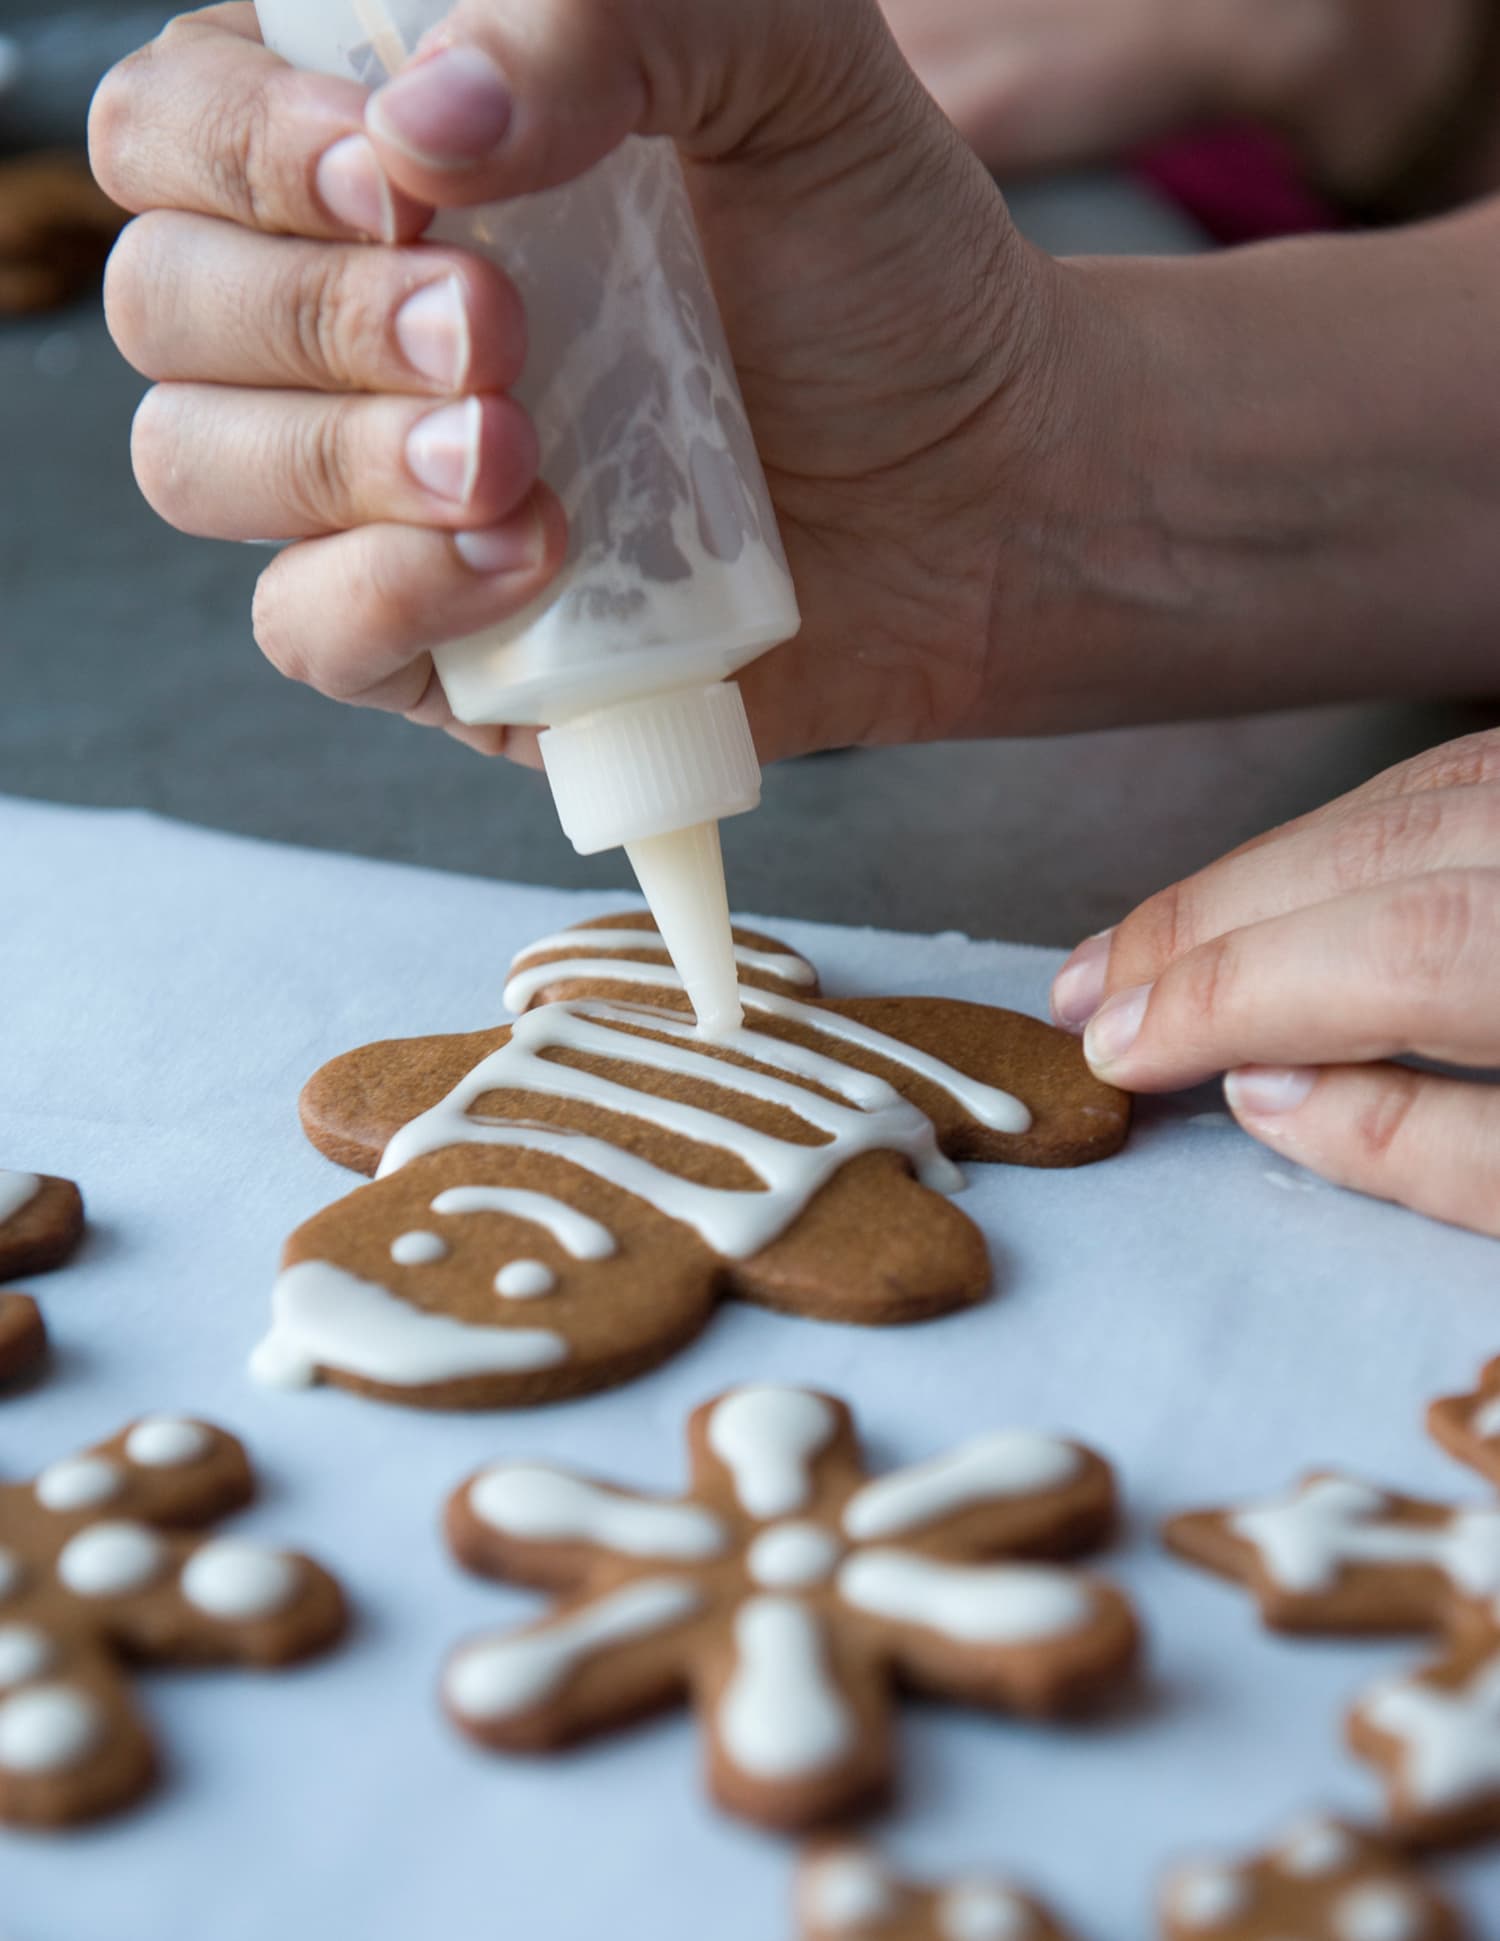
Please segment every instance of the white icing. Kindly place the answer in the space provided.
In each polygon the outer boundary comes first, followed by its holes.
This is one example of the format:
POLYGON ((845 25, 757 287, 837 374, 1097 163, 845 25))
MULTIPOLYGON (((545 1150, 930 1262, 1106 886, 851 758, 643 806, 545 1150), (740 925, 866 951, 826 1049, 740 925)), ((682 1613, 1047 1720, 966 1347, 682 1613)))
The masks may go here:
POLYGON ((42 1471, 35 1480, 34 1493, 41 1506, 56 1513, 69 1512, 106 1503, 118 1497, 124 1486, 124 1474, 116 1461, 100 1456, 80 1456, 55 1463, 42 1471))
POLYGON ((206 1542, 186 1561, 178 1583, 184 1600, 208 1616, 228 1622, 249 1622, 269 1617, 286 1608, 298 1591, 301 1572, 295 1559, 243 1539, 225 1538, 206 1542))
POLYGON ((0 1625, 0 1688, 9 1688, 35 1679, 50 1669, 55 1662, 57 1654, 55 1644, 44 1631, 32 1624, 13 1622, 0 1625))
POLYGON ((1390 1883, 1368 1883, 1351 1889, 1339 1899, 1331 1914, 1333 1941, 1423 1941, 1428 1925, 1423 1907, 1414 1895, 1402 1885, 1390 1883))
POLYGON ((1271 1578, 1283 1589, 1307 1595, 1333 1589, 1344 1567, 1357 1564, 1429 1565, 1443 1572, 1460 1592, 1482 1596, 1500 1592, 1500 1509, 1459 1510, 1432 1526, 1397 1522, 1390 1516, 1391 1500, 1384 1492, 1351 1478, 1335 1476, 1308 1482, 1281 1498, 1237 1512, 1227 1520, 1232 1531, 1255 1548, 1271 1578))
POLYGON ((79 1764, 98 1748, 105 1735, 106 1723, 99 1705, 88 1693, 63 1684, 30 1686, 0 1701, 0 1768, 16 1773, 39 1774, 64 1771, 79 1764))
POLYGON ((734 1618, 735 1667, 719 1701, 716 1720, 720 1748, 740 1771, 759 1780, 795 1780, 824 1769, 842 1757, 856 1741, 856 1722, 847 1702, 830 1677, 823 1631, 808 1606, 791 1598, 758 1596, 743 1602, 734 1618))
POLYGON ((163 1416, 142 1419, 129 1431, 124 1446, 127 1457, 139 1466, 151 1468, 171 1468, 182 1467, 200 1460, 209 1453, 213 1445, 212 1435, 203 1425, 187 1419, 163 1416))
POLYGON ((1292 1828, 1280 1840, 1275 1852, 1284 1872, 1300 1878, 1314 1878, 1348 1869, 1358 1858, 1358 1847, 1348 1831, 1332 1821, 1315 1819, 1292 1828))
POLYGON ((807 1588, 828 1580, 843 1555, 843 1547, 832 1533, 815 1523, 789 1522, 775 1525, 759 1533, 751 1543, 745 1561, 753 1582, 766 1589, 788 1589, 807 1588))
POLYGON ((871 1549, 850 1557, 839 1569, 838 1588, 845 1602, 870 1615, 937 1632, 957 1642, 1002 1645, 1058 1636, 1084 1627, 1094 1611, 1086 1589, 1070 1572, 1041 1565, 955 1565, 897 1550, 871 1549))
POLYGON ((1496 1395, 1481 1404, 1471 1417, 1470 1426, 1471 1432, 1481 1439, 1488 1440, 1500 1437, 1500 1395, 1496 1395))
POLYGON ((1250 1906, 1250 1890, 1245 1876, 1239 1871, 1223 1866, 1201 1865, 1182 1870, 1176 1875, 1169 1888, 1169 1901, 1174 1919, 1192 1929, 1211 1930, 1229 1923, 1248 1911, 1250 1906))
POLYGON ((325 1261, 304 1261, 282 1272, 272 1291, 272 1327, 252 1356, 251 1374, 272 1386, 304 1386, 315 1380, 320 1366, 333 1366, 353 1375, 393 1386, 413 1386, 493 1373, 518 1373, 554 1366, 569 1358, 564 1337, 550 1330, 476 1326, 410 1305, 384 1289, 325 1261))
POLYGON ((973 1442, 951 1454, 891 1474, 863 1486, 846 1504, 843 1519, 845 1531, 858 1541, 884 1541, 934 1523, 957 1512, 996 1500, 1045 1492, 1068 1481, 1079 1472, 1080 1458, 1073 1447, 1052 1437, 1021 1431, 996 1433, 973 1442))
POLYGON ((862 1849, 850 1848, 821 1856, 809 1865, 803 1876, 801 1899, 804 1914, 810 1923, 828 1934, 854 1931, 892 1919, 898 1912, 898 1901, 878 1860, 862 1849))
POLYGON ((535 1541, 595 1544, 622 1555, 676 1561, 703 1560, 721 1555, 728 1546, 728 1534, 717 1517, 695 1504, 654 1501, 616 1493, 585 1479, 545 1466, 501 1465, 483 1472, 469 1487, 467 1501, 476 1518, 504 1535, 535 1541))
POLYGON ((101 1597, 124 1595, 144 1589, 163 1572, 168 1549, 158 1534, 143 1525, 125 1522, 104 1522, 91 1526, 70 1539, 56 1559, 57 1576, 64 1586, 80 1596, 101 1597))
POLYGON ((615 1236, 602 1223, 550 1195, 525 1189, 496 1186, 477 1185, 448 1188, 435 1197, 430 1210, 443 1216, 490 1212, 502 1213, 543 1227, 568 1252, 578 1259, 601 1259, 610 1257, 616 1250, 615 1236))
POLYGON ((34 1199, 41 1189, 41 1179, 37 1175, 0 1169, 0 1225, 4 1224, 34 1199))
POLYGON ((938 1930, 942 1941, 1026 1941, 1036 1933, 1036 1924, 1031 1912, 1019 1897, 998 1884, 977 1881, 959 1884, 943 1897, 938 1909, 938 1930))
POLYGON ((1494 1795, 1500 1787, 1500 1656, 1499 1652, 1484 1662, 1467 1684, 1449 1690, 1417 1679, 1392 1681, 1376 1689, 1360 1706, 1360 1712, 1378 1731, 1400 1743, 1403 1752, 1403 1782, 1414 1803, 1429 1810, 1457 1807, 1494 1795))
POLYGON ((813 1462, 830 1444, 838 1425, 835 1411, 823 1398, 803 1390, 769 1386, 749 1386, 732 1392, 715 1405, 707 1426, 708 1447, 730 1472, 739 1502, 749 1516, 762 1520, 794 1514, 806 1508, 813 1494, 813 1462))
MULTIPOLYGON (((659 988, 674 988, 670 964, 641 963, 612 957, 577 958, 576 953, 652 950, 666 957, 666 946, 658 931, 619 929, 565 931, 539 940, 515 956, 502 1001, 511 1013, 523 1012, 539 992, 562 979, 636 983, 659 988), (576 956, 522 970, 535 959, 556 951, 574 952, 576 956)), ((816 982, 816 973, 806 960, 788 953, 763 951, 736 942, 733 955, 739 969, 771 975, 783 981, 810 989, 816 982)))
POLYGON ((24 1580, 25 1572, 20 1560, 13 1551, 0 1544, 0 1602, 16 1594, 24 1580))
POLYGON ((543 1262, 533 1259, 518 1259, 508 1263, 499 1270, 494 1281, 496 1292, 506 1299, 527 1300, 543 1297, 550 1293, 556 1285, 556 1278, 552 1270, 543 1262))
POLYGON ((522 1713, 541 1704, 561 1689, 579 1666, 600 1652, 672 1630, 697 1615, 703 1607, 703 1596, 693 1584, 681 1578, 642 1578, 568 1615, 513 1636, 479 1642, 461 1648, 450 1661, 443 1680, 447 1699, 459 1715, 479 1721, 522 1713))
POLYGON ((412 1266, 432 1264, 446 1257, 449 1251, 448 1243, 437 1233, 419 1229, 405 1232, 393 1238, 389 1250, 392 1261, 397 1265, 412 1266))

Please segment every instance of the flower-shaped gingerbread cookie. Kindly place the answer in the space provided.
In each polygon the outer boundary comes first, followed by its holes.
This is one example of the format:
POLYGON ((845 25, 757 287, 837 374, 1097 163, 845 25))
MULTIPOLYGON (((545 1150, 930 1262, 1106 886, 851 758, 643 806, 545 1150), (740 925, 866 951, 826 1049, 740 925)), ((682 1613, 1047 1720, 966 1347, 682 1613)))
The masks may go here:
POLYGON ((1069 1941, 1066 1932, 1040 1903, 1006 1883, 982 1878, 967 1879, 942 1888, 918 1886, 899 1879, 867 1847, 841 1844, 812 1853, 800 1866, 797 1887, 800 1941, 1069 1941))
POLYGON ((155 1772, 154 1747, 129 1695, 124 1666, 131 1663, 274 1665, 307 1656, 329 1643, 343 1627, 344 1605, 335 1582, 311 1560, 235 1538, 188 1534, 249 1502, 254 1486, 243 1448, 234 1438, 204 1423, 172 1416, 139 1421, 109 1441, 45 1469, 32 1483, 0 1487, 0 1819, 27 1825, 56 1825, 91 1819, 128 1803, 148 1786, 155 1772))
POLYGON ((1331 1941, 1463 1941, 1464 1930, 1454 1910, 1388 1845, 1335 1820, 1315 1817, 1291 1829, 1272 1848, 1244 1863, 1205 1862, 1178 1868, 1168 1880, 1162 1899, 1161 1924, 1164 1941, 1331 1941))
POLYGON ((697 1410, 689 1423, 693 1486, 685 1500, 646 1498, 548 1467, 502 1462, 475 1475, 449 1502, 448 1537, 459 1559, 478 1573, 556 1592, 554 1609, 527 1630, 469 1641, 451 1656, 442 1683, 449 1714, 478 1741, 513 1752, 551 1749, 690 1697, 706 1726, 710 1788, 724 1807, 776 1828, 803 1830, 870 1803, 885 1792, 892 1772, 892 1695, 897 1685, 984 1707, 1051 1716, 1095 1700, 1122 1680, 1135 1659, 1138 1627, 1118 1590, 1051 1561, 1098 1545, 1113 1523, 1114 1493, 1109 1467, 1080 1445, 1036 1434, 998 1433, 933 1462, 868 1481, 847 1408, 812 1390, 763 1386, 737 1389, 697 1410))
POLYGON ((0 1282, 45 1271, 61 1264, 76 1247, 84 1227, 83 1200, 73 1181, 55 1177, 0 1169, 0 1282))
POLYGON ((946 1196, 962 1184, 956 1160, 1071 1166, 1112 1154, 1126 1135, 1128 1101, 1092 1077, 1076 1041, 1037 1020, 972 1004, 932 999, 818 1000, 812 968, 754 932, 736 931, 746 1026, 710 1042, 699 1034, 655 932, 626 917, 548 939, 522 957, 505 995, 518 1021, 493 1031, 373 1045, 322 1068, 303 1091, 303 1122, 315 1145, 342 1163, 380 1177, 305 1223, 289 1240, 273 1299, 273 1326, 253 1365, 264 1379, 294 1384, 322 1377, 371 1394, 436 1406, 511 1406, 585 1392, 629 1378, 683 1346, 727 1294, 803 1315, 876 1323, 912 1321, 980 1299, 990 1280, 984 1237, 946 1196))

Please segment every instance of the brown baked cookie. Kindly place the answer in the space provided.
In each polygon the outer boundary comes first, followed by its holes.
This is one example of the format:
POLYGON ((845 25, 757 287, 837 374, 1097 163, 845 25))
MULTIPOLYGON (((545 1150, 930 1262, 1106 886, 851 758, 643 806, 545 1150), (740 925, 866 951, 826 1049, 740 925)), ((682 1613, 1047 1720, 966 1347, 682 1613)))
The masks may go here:
POLYGON ((57 1826, 91 1819, 125 1806, 148 1787, 157 1768, 152 1742, 131 1698, 126 1668, 133 1663, 279 1665, 322 1650, 344 1627, 344 1604, 336 1583, 310 1559, 237 1538, 190 1534, 248 1503, 253 1477, 239 1441, 206 1423, 161 1415, 136 1422, 109 1441, 44 1469, 33 1483, 0 1487, 0 1818, 13 1824, 57 1826))
POLYGON ((796 1883, 800 1941, 1068 1941, 1068 1935, 1042 1904, 1003 1882, 980 1878, 962 1880, 942 1889, 915 1885, 897 1878, 874 1852, 862 1845, 840 1844, 817 1849, 803 1860, 796 1883))
POLYGON ((467 1035, 379 1043, 332 1061, 304 1088, 302 1122, 320 1151, 378 1180, 308 1220, 289 1240, 256 1373, 288 1385, 323 1377, 369 1394, 431 1406, 514 1406, 592 1391, 655 1365, 693 1336, 726 1295, 813 1317, 880 1324, 916 1321, 981 1299, 991 1276, 983 1236, 946 1196, 961 1183, 958 1160, 1070 1167, 1117 1151, 1127 1132, 1129 1100, 1091 1076, 1076 1040, 1032 1018, 942 999, 819 1000, 812 967, 760 934, 736 931, 747 1027, 725 1039, 702 1039, 649 920, 629 915, 548 939, 519 958, 506 994, 517 1023, 467 1035))
POLYGON ((46 1271, 64 1262, 77 1246, 85 1226, 82 1197, 75 1183, 61 1178, 0 1169, 0 1280, 9 1280, 46 1271))
POLYGON ((59 307, 86 290, 97 287, 108 253, 127 217, 94 183, 84 158, 67 153, 40 153, 0 159, 0 316, 25 314, 59 307))
POLYGON ((1315 1817, 1291 1829, 1269 1850, 1245 1862, 1195 1864, 1176 1870, 1166 1884, 1161 1903, 1161 1932, 1165 1941, 1464 1941, 1466 1929, 1454 1911, 1390 1846, 1339 1821, 1315 1817))
POLYGON ((36 1304, 29 1296, 16 1292, 0 1292, 0 1384, 16 1380, 32 1371, 45 1356, 48 1344, 45 1325, 36 1304))
POLYGON ((1427 1421, 1430 1434, 1449 1452, 1495 1484, 1500 1485, 1500 1356, 1485 1364, 1476 1390, 1465 1394, 1441 1398, 1430 1404, 1427 1421))
POLYGON ((828 1396, 796 1388, 754 1386, 735 1389, 698 1409, 689 1422, 692 1486, 683 1499, 649 1497, 546 1466, 503 1461, 474 1475, 449 1501, 446 1530, 457 1558, 476 1573, 553 1592, 553 1608, 525 1630, 473 1639, 453 1653, 443 1675, 444 1704, 457 1725, 481 1743, 510 1752, 549 1751, 689 1699, 704 1723, 709 1789, 724 1808, 779 1830, 806 1830, 869 1805, 886 1793, 893 1771, 893 1694, 908 1688, 991 1709, 1048 1717, 1082 1708, 1117 1688, 1132 1670, 1139 1634, 1130 1606, 1116 1589, 1059 1562, 1099 1545, 1114 1522, 1114 1488, 1109 1466, 1082 1446, 1045 1435, 1003 1431, 919 1466, 868 1481, 848 1408, 828 1396))

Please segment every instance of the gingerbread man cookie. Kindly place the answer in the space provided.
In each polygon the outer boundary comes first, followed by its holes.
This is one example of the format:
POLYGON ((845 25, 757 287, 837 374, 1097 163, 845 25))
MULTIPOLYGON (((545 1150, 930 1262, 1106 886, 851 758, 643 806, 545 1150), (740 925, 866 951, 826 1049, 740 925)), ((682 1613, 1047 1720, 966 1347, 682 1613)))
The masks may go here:
POLYGON ((798 1873, 797 1900, 801 1941, 1069 1941, 1066 1932, 1040 1903, 1007 1884, 977 1877, 941 1889, 917 1886, 898 1879, 868 1847, 843 1844, 818 1850, 805 1859, 798 1873))
POLYGON ((48 1343, 46 1329, 36 1303, 27 1296, 16 1292, 0 1292, 0 1384, 14 1381, 29 1373, 44 1358, 48 1343))
POLYGON ((62 1263, 76 1248, 84 1227, 83 1200, 76 1185, 67 1179, 0 1169, 0 1281, 45 1271, 62 1263))
POLYGON ((206 1423, 171 1416, 140 1420, 107 1442, 48 1467, 31 1483, 0 1487, 0 1820, 49 1827, 92 1819, 126 1805, 148 1787, 157 1767, 152 1742, 131 1700, 125 1670, 128 1663, 278 1665, 321 1651, 344 1627, 344 1605, 336 1583, 313 1561, 238 1538, 188 1534, 247 1504, 253 1493, 252 1475, 239 1441, 206 1423))
POLYGON ((1465 1931, 1453 1909, 1389 1846, 1336 1820, 1315 1817, 1293 1828, 1267 1851, 1244 1863, 1201 1863, 1178 1869, 1169 1879, 1162 1899, 1161 1924, 1164 1941, 1310 1941, 1463 1941, 1465 1931))
POLYGON ((681 1500, 643 1496, 546 1466, 505 1461, 477 1473, 451 1498, 446 1526, 455 1555, 475 1573, 552 1591, 554 1607, 529 1629, 471 1640, 452 1654, 442 1679, 445 1704, 454 1721, 479 1742, 514 1753, 554 1749, 689 1698, 705 1724, 710 1789, 723 1807, 777 1829, 804 1830, 872 1803, 886 1792, 893 1771, 892 1696, 898 1687, 1044 1718, 1081 1707, 1120 1686, 1137 1656, 1137 1623, 1119 1591, 1057 1562, 1099 1545, 1114 1521, 1114 1488, 1108 1465, 1081 1445, 1038 1434, 1001 1432, 926 1464, 868 1481, 847 1407, 826 1395, 795 1388, 756 1386, 736 1389, 697 1410, 688 1424, 693 1487, 681 1500))
POLYGON ((735 932, 747 1018, 744 1029, 710 1041, 699 1034, 655 930, 628 916, 550 938, 522 955, 505 995, 518 1020, 493 1031, 374 1045, 331 1062, 304 1089, 303 1125, 322 1152, 378 1179, 308 1221, 289 1240, 273 1298, 273 1327, 253 1363, 261 1378, 290 1384, 324 1378, 369 1394, 432 1406, 513 1406, 592 1391, 655 1365, 695 1335, 726 1294, 807 1316, 881 1324, 917 1320, 981 1299, 990 1278, 984 1238, 947 1197, 960 1186, 959 1159, 1064 1167, 1106 1157, 1124 1141, 1129 1101, 1091 1076, 1076 1040, 1035 1020, 973 1004, 934 999, 819 1000, 812 968, 763 935, 735 932))

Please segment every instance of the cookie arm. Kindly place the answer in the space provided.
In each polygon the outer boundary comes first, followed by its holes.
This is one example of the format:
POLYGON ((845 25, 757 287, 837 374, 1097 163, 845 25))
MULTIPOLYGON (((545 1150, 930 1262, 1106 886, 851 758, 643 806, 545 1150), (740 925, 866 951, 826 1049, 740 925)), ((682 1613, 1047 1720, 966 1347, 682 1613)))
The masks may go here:
POLYGON ((343 1634, 348 1617, 339 1584, 319 1565, 301 1553, 277 1550, 244 1538, 213 1535, 203 1538, 167 1537, 158 1573, 136 1593, 119 1597, 105 1613, 106 1627, 132 1657, 145 1662, 268 1667, 294 1662, 317 1654, 343 1634))
POLYGON ((59 1635, 34 1630, 36 1675, 9 1689, 0 1701, 0 1821, 19 1826, 64 1826, 99 1818, 126 1805, 148 1787, 156 1769, 155 1750, 124 1681, 109 1658, 78 1635, 59 1635))
POLYGON ((507 1040, 508 1027, 469 1033, 384 1041, 357 1048, 324 1064, 305 1084, 299 1099, 299 1114, 304 1134, 321 1153, 350 1170, 373 1176, 386 1144, 400 1127, 438 1103, 483 1059, 507 1040))

